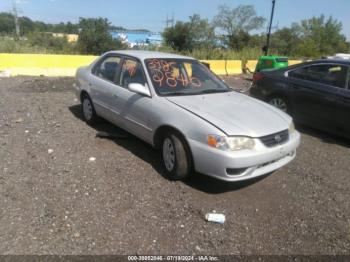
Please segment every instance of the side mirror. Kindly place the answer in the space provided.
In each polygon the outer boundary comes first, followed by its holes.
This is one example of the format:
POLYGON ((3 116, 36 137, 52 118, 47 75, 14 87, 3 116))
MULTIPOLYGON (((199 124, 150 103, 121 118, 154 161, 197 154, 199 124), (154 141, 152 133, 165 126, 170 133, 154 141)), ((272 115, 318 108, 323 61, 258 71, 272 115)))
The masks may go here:
POLYGON ((141 95, 148 96, 150 97, 151 95, 149 90, 148 87, 143 85, 139 83, 130 83, 128 86, 129 90, 136 93, 141 95))

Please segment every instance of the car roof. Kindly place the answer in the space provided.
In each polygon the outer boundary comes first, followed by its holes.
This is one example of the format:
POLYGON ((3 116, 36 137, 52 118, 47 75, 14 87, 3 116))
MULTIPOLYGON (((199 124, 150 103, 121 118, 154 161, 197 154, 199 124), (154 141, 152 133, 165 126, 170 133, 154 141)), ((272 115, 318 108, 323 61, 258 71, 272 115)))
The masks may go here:
POLYGON ((115 50, 117 51, 112 51, 105 53, 108 54, 118 54, 122 55, 131 56, 137 58, 141 60, 155 58, 165 58, 184 59, 188 59, 195 60, 194 58, 180 55, 169 53, 152 51, 136 50, 115 50))
POLYGON ((312 60, 297 64, 291 65, 285 68, 282 68, 278 70, 272 70, 275 71, 288 71, 297 68, 307 66, 322 64, 335 64, 347 66, 350 66, 350 60, 342 59, 320 59, 316 60, 312 60))
POLYGON ((333 63, 349 66, 350 64, 350 60, 344 59, 317 59, 319 60, 315 60, 304 63, 307 64, 315 64, 326 63, 333 64, 333 63))

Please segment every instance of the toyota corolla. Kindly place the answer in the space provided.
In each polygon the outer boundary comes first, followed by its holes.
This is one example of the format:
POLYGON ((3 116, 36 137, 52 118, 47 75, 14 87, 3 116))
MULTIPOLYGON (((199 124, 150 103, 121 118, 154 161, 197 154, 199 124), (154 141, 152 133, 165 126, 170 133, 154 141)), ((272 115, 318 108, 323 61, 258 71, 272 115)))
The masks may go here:
POLYGON ((292 118, 280 110, 258 100, 236 92, 215 75, 205 66, 193 58, 166 53, 139 51, 111 51, 103 55, 89 66, 80 68, 77 72, 77 95, 82 104, 83 116, 88 124, 94 124, 99 118, 103 118, 145 141, 160 150, 164 169, 169 179, 176 180, 185 178, 195 171, 226 181, 241 181, 268 174, 284 166, 295 158, 297 148, 300 142, 300 134, 295 130, 292 118))

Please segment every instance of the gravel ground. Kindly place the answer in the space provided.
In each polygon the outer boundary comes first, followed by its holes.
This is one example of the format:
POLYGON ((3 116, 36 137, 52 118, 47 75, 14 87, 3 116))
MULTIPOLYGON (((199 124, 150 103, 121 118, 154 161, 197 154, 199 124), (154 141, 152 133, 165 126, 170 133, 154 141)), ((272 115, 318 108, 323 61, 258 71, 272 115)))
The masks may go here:
MULTIPOLYGON (((148 145, 128 134, 125 138, 104 139, 96 138, 96 131, 123 132, 107 123, 102 123, 93 129, 82 121, 81 111, 72 89, 73 80, 69 78, 40 78, 18 77, 0 79, 0 254, 222 254, 256 254, 260 255, 283 254, 303 255, 336 254, 350 254, 350 188, 349 184, 350 166, 350 143, 342 139, 300 126, 302 141, 295 161, 270 176, 250 182, 230 184, 214 180, 203 175, 195 174, 188 182, 170 182, 163 177, 157 152, 148 145), (226 214, 226 223, 222 225, 209 223, 204 220, 205 213, 214 211, 226 214), (88 161, 93 156, 96 161, 88 161)), ((240 78, 226 78, 226 81, 245 91, 249 82, 240 78)))

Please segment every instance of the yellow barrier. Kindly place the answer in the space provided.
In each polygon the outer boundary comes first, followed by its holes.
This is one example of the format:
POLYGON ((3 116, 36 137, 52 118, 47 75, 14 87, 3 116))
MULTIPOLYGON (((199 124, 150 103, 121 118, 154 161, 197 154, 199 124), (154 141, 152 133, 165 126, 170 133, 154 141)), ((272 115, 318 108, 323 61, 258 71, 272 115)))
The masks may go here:
POLYGON ((289 60, 289 65, 294 65, 302 63, 304 61, 298 60, 289 60))
POLYGON ((31 54, 0 54, 0 71, 5 71, 5 73, 11 76, 21 75, 36 76, 74 76, 77 68, 81 66, 88 65, 97 58, 94 56, 66 55, 31 54))
POLYGON ((226 69, 225 63, 226 64, 225 60, 201 60, 201 61, 209 64, 210 66, 210 68, 215 74, 220 75, 225 75, 227 74, 226 69))
POLYGON ((254 72, 256 68, 256 66, 258 62, 258 60, 248 60, 246 64, 246 68, 248 68, 250 72, 254 72))
POLYGON ((242 72, 242 62, 239 60, 201 60, 201 61, 209 64, 210 65, 210 69, 216 74, 218 75, 237 74, 241 74, 242 72))
POLYGON ((227 72, 229 75, 236 74, 241 74, 242 72, 242 61, 240 60, 227 60, 226 67, 227 72))
MULTIPOLYGON (((74 76, 78 67, 91 64, 97 57, 95 56, 67 55, 32 54, 0 54, 0 71, 5 71, 4 75, 14 76, 18 75, 39 76, 74 76)), ((211 70, 218 75, 242 74, 242 62, 239 60, 202 60, 210 65, 211 70)), ((248 60, 246 65, 252 72, 254 71, 258 60, 248 60)), ((299 60, 290 60, 288 64, 293 65, 303 62, 299 60)))

